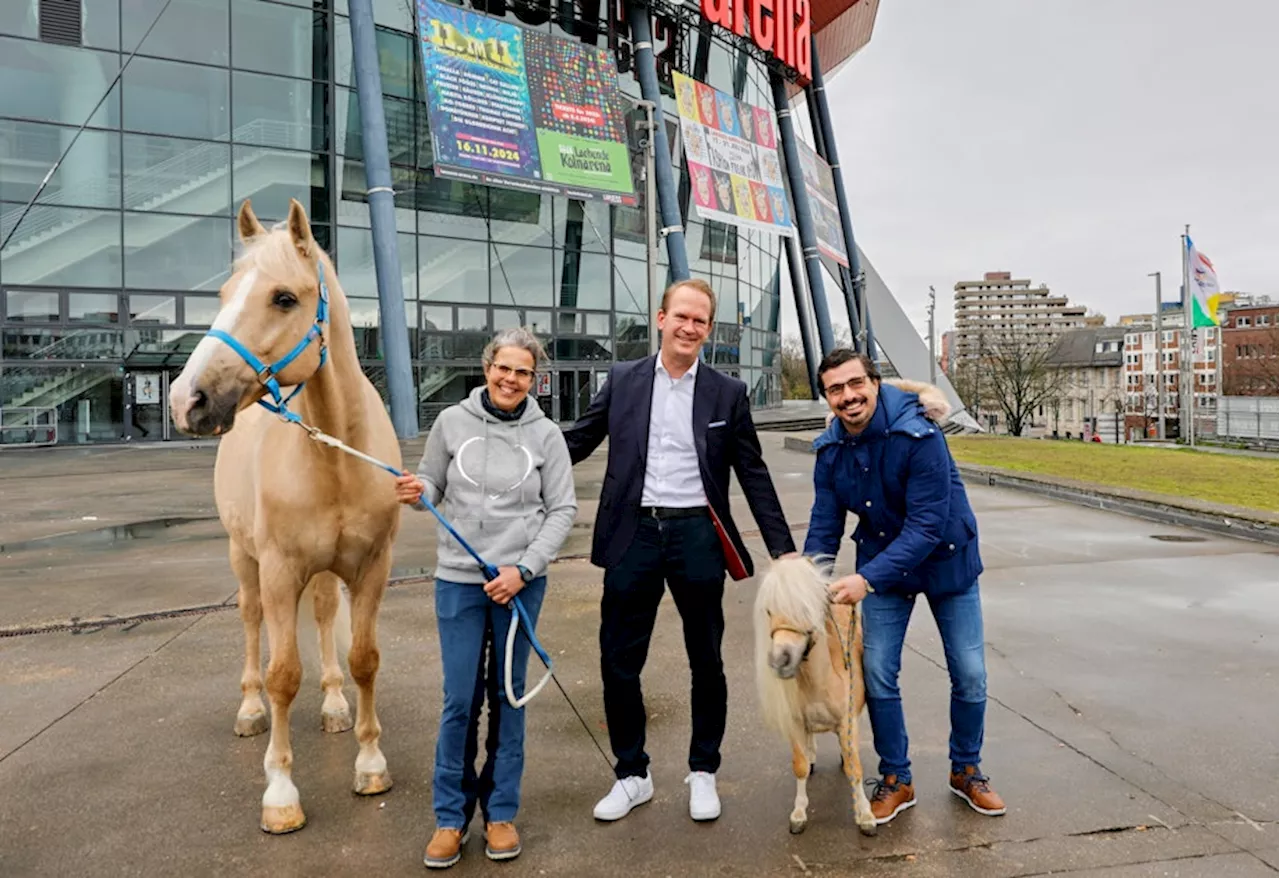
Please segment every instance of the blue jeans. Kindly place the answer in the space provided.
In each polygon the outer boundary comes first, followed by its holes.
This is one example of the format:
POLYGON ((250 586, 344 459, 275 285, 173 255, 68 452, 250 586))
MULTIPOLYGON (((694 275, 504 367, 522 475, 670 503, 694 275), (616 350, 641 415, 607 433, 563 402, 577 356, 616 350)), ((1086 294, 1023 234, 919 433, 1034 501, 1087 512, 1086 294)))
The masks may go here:
MULTIPOLYGON (((486 822, 512 822, 518 810, 524 759, 525 711, 512 708, 506 699, 503 671, 506 638, 512 610, 490 600, 481 585, 436 581, 436 609, 444 677, 444 697, 436 748, 433 784, 433 803, 438 828, 464 829, 470 822, 478 800, 486 822), (476 772, 479 716, 487 694, 489 706, 485 764, 479 776, 476 772)), ((523 695, 530 643, 522 631, 515 639, 512 668, 512 686, 517 699, 523 695)), ((520 591, 518 596, 535 625, 546 590, 546 577, 537 577, 520 591)))
MULTIPOLYGON (((916 597, 876 593, 868 595, 862 603, 864 634, 863 666, 868 709, 881 776, 896 775, 901 783, 911 783, 907 735, 898 680, 905 637, 916 597)), ((928 598, 943 644, 951 684, 949 753, 953 772, 968 765, 979 766, 984 731, 986 688, 982 612, 977 583, 963 593, 928 598)))

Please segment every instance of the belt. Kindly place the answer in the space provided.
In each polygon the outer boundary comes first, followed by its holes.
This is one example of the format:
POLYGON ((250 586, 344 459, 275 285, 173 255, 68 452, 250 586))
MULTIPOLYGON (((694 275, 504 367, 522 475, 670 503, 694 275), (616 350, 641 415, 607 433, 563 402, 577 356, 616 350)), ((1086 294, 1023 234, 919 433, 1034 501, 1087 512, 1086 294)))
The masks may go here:
POLYGON ((708 517, 708 506, 682 507, 669 507, 641 506, 640 510, 641 516, 654 518, 660 520, 680 518, 708 517))

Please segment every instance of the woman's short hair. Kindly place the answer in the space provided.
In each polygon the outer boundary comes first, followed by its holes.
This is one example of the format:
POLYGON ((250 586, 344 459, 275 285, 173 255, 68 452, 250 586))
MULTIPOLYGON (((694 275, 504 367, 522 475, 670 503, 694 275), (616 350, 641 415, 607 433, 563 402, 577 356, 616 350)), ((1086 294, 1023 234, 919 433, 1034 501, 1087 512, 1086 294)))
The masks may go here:
POLYGON ((506 347, 514 347, 527 351, 533 358, 535 370, 548 359, 544 347, 534 333, 525 327, 516 327, 499 331, 485 347, 482 353, 482 362, 485 367, 492 365, 498 351, 506 347))

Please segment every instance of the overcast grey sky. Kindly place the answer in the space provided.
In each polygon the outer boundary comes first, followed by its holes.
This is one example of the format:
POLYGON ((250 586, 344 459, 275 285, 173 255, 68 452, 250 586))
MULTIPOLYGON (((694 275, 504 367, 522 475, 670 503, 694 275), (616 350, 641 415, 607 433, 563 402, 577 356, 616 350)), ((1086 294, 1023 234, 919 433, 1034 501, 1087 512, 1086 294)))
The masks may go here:
MULTIPOLYGON (((923 334, 929 284, 938 290, 938 332, 952 325, 954 283, 1004 269, 1115 318, 1154 307, 1154 270, 1163 272, 1165 299, 1176 299, 1181 278, 1178 237, 1187 222, 1196 246, 1213 259, 1224 289, 1276 295, 1278 284, 1278 175, 1277 3, 1272 0, 1091 0, 1062 4, 1029 0, 882 0, 872 41, 828 82, 856 239, 923 334)), ((796 333, 795 310, 788 291, 783 304, 784 334, 796 333)))

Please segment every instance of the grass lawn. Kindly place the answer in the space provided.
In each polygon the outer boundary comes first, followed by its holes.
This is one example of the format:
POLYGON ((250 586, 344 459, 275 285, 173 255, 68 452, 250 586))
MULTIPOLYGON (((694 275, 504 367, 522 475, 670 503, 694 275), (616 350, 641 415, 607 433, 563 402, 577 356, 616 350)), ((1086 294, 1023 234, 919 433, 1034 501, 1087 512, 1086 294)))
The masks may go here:
POLYGON ((1035 440, 1006 437, 957 436, 948 438, 952 453, 958 462, 1053 476, 1277 512, 1277 486, 1280 479, 1280 461, 1175 448, 1157 448, 1064 441, 1035 440))

